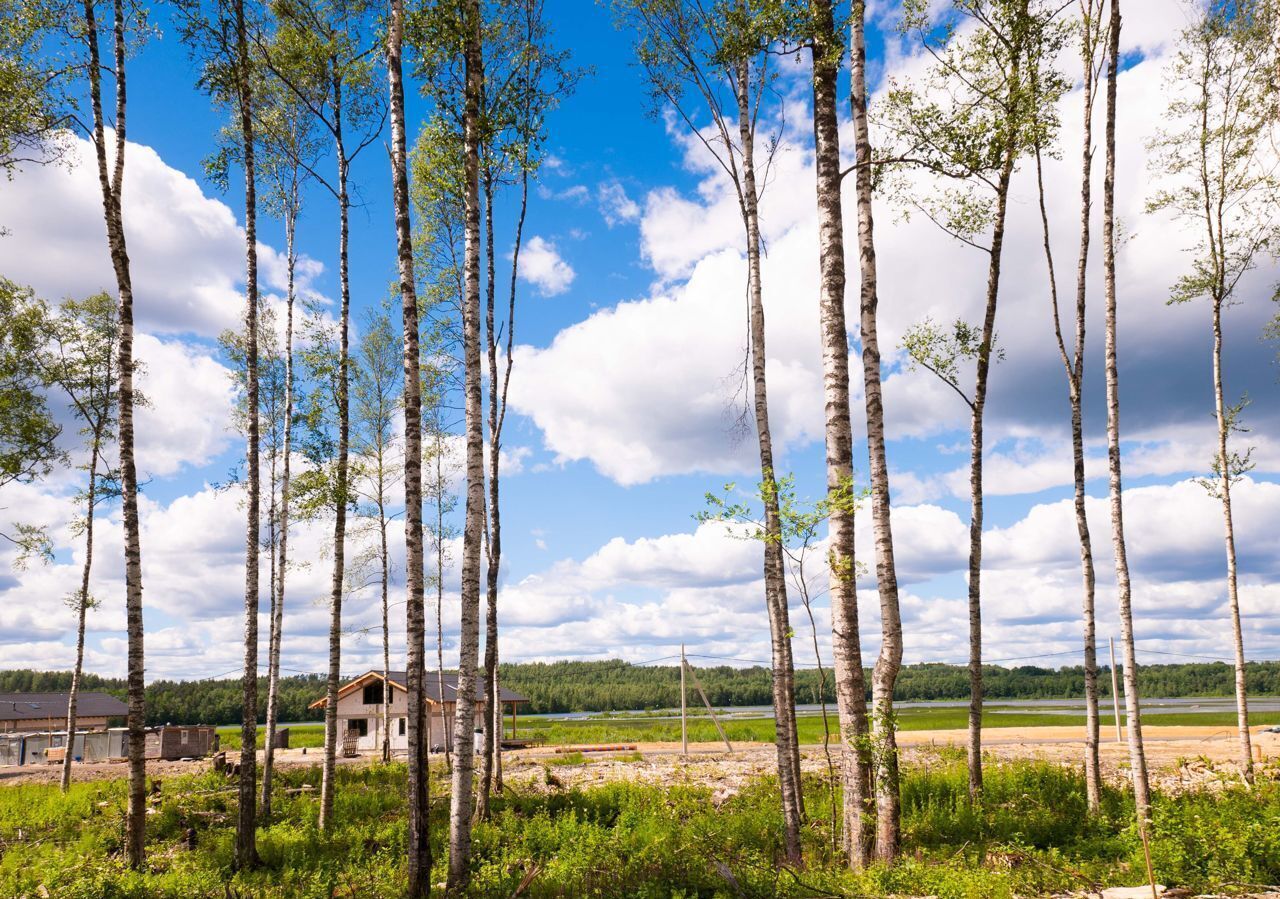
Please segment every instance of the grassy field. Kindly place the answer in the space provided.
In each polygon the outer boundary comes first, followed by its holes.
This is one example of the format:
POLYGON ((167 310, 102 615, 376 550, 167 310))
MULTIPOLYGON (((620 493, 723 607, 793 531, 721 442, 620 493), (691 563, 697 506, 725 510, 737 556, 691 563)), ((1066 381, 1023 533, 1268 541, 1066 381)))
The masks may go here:
MULTIPOLYGON (((495 802, 493 819, 475 828, 471 896, 511 897, 527 871, 538 869, 522 897, 759 897, 931 895, 946 899, 995 899, 1141 882, 1143 865, 1129 798, 1109 788, 1100 815, 1088 815, 1078 774, 1040 761, 990 764, 983 804, 969 803, 962 754, 943 751, 927 769, 906 769, 903 786, 904 859, 895 867, 878 866, 856 874, 843 870, 832 853, 830 785, 811 777, 805 782, 809 824, 804 830, 804 867, 781 869, 776 783, 762 779, 717 805, 708 786, 613 783, 581 790, 515 785, 495 802)), ((316 830, 318 769, 280 771, 275 818, 258 829, 261 866, 244 872, 232 869, 236 793, 233 783, 212 774, 168 778, 155 790, 148 819, 148 864, 142 872, 126 871, 120 858, 125 782, 80 782, 64 797, 54 785, 24 785, 0 789, 0 897, 56 896, 62 899, 272 899, 398 896, 402 887, 405 822, 403 765, 339 769, 334 829, 326 834, 316 830)), ((1280 881, 1280 785, 1270 780, 1249 792, 1230 786, 1219 793, 1156 797, 1152 851, 1158 880, 1199 890, 1280 881)), ((443 882, 448 785, 433 774, 433 883, 443 882)))
MULTIPOLYGON (((324 743, 324 724, 314 723, 313 724, 295 725, 290 727, 290 748, 313 748, 322 747, 324 743)), ((239 726, 224 726, 217 728, 221 749, 238 750, 241 746, 241 734, 239 726)), ((257 748, 263 748, 265 737, 265 727, 260 725, 257 732, 257 748)))
MULTIPOLYGON (((531 718, 518 720, 519 736, 534 736, 551 745, 564 745, 615 742, 664 742, 681 740, 679 719, 637 717, 570 719, 531 718)), ((967 728, 967 709, 952 707, 921 708, 915 707, 899 711, 899 728, 905 731, 959 729, 967 728)), ((1029 712, 999 713, 987 712, 983 717, 984 728, 993 728, 1084 725, 1084 716, 1029 712)), ((1177 713, 1144 715, 1143 724, 1150 726, 1174 726, 1197 725, 1232 727, 1235 723, 1235 713, 1177 713)), ((728 719, 722 723, 730 741, 773 741, 774 724, 771 718, 741 720, 728 719)), ((822 742, 824 730, 821 715, 802 715, 798 718, 799 736, 801 743, 815 744, 822 742)), ((696 742, 710 742, 720 739, 714 725, 706 716, 690 717, 688 725, 689 739, 696 742)), ((1251 713, 1251 723, 1260 724, 1280 724, 1280 713, 1251 713)), ((1114 718, 1108 714, 1100 719, 1104 728, 1113 726, 1114 718)), ((833 707, 828 724, 834 732, 836 721, 833 707)))
MULTIPOLYGON (((650 716, 601 716, 581 719, 561 719, 537 717, 518 718, 518 736, 538 738, 548 745, 563 745, 626 742, 672 742, 680 740, 679 718, 657 718, 650 716)), ((899 714, 899 728, 905 731, 959 729, 967 728, 967 708, 938 706, 903 708, 899 714)), ((984 716, 984 728, 994 728, 1085 725, 1084 716, 1025 712, 988 712, 984 716)), ((1235 726, 1234 712, 1217 713, 1176 713, 1143 715, 1143 724, 1150 726, 1235 726)), ((724 720, 723 725, 730 741, 774 741, 773 719, 724 720)), ((323 726, 318 723, 291 727, 291 748, 323 746, 323 726)), ((798 719, 800 742, 810 744, 822 743, 824 722, 819 714, 802 714, 798 719)), ((689 717, 689 739, 694 742, 712 742, 720 740, 715 727, 705 713, 689 717)), ((223 749, 240 749, 240 727, 219 727, 218 731, 223 749)), ((1280 712, 1251 713, 1250 720, 1255 725, 1280 724, 1280 712)), ((1103 728, 1113 727, 1114 719, 1110 714, 1100 717, 1103 728)), ((834 732, 836 724, 834 706, 830 713, 829 725, 834 732)), ((258 747, 262 748, 265 731, 261 726, 258 732, 258 747)))

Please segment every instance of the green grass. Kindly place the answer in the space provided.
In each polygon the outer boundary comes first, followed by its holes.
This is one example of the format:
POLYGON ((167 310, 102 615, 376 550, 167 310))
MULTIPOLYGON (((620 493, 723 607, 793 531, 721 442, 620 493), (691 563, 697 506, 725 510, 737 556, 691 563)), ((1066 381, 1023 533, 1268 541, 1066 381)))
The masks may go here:
MULTIPOLYGON (((518 731, 521 737, 535 736, 550 745, 565 745, 622 742, 673 742, 681 740, 679 718, 656 719, 648 716, 625 715, 617 718, 596 717, 577 719, 519 718, 518 731)), ((967 707, 908 707, 899 711, 898 726, 903 731, 963 729, 967 726, 967 707)), ((1059 726, 1084 726, 1084 715, 1064 715, 1033 712, 988 712, 983 717, 984 728, 1059 726)), ((1235 712, 1218 713, 1174 713, 1145 715, 1142 722, 1148 726, 1193 725, 1235 727, 1235 712)), ((727 736, 734 742, 773 742, 774 724, 770 718, 730 719, 721 721, 727 736)), ((820 714, 805 714, 798 718, 799 738, 802 743, 815 744, 823 740, 823 722, 820 714)), ((705 714, 688 720, 688 737, 693 742, 714 742, 720 739, 714 725, 705 714)), ((1250 722, 1258 725, 1280 723, 1280 712, 1251 713, 1250 722)), ((1103 728, 1113 727, 1114 717, 1108 715, 1100 717, 1103 728)), ((829 725, 834 733, 836 726, 834 706, 829 714, 829 725)))
MULTIPOLYGON (((471 896, 509 897, 534 865, 539 871, 523 894, 530 897, 758 897, 932 895, 945 899, 1025 896, 1141 882, 1143 866, 1128 796, 1108 788, 1100 815, 1088 815, 1081 778, 1076 772, 1041 762, 989 763, 983 803, 969 803, 963 753, 943 750, 927 767, 905 771, 902 793, 904 854, 899 864, 850 874, 832 854, 828 823, 832 797, 827 784, 809 777, 805 785, 809 823, 803 831, 805 865, 794 872, 781 871, 776 782, 762 778, 716 807, 708 787, 675 783, 659 786, 624 783, 539 793, 522 784, 495 799, 493 819, 475 827, 471 896)), ((339 768, 333 831, 316 830, 318 768, 279 771, 275 818, 257 831, 262 866, 246 872, 232 867, 236 801, 235 785, 213 774, 166 778, 148 816, 148 864, 142 872, 127 871, 120 857, 125 789, 124 781, 79 783, 64 797, 53 784, 0 787, 0 897, 49 895, 67 899, 265 899, 399 896, 403 885, 405 836, 405 768, 395 764, 339 768), (189 828, 197 836, 194 850, 184 848, 189 828)), ((1219 793, 1155 798, 1152 855, 1159 881, 1196 890, 1280 881, 1280 784, 1266 780, 1250 792, 1232 786, 1219 793)), ((432 882, 444 881, 447 782, 433 770, 432 882)))
MULTIPOLYGON (((639 742, 673 742, 681 740, 679 718, 656 718, 650 715, 621 714, 613 718, 604 714, 580 719, 559 719, 536 717, 518 718, 518 735, 523 738, 536 737, 549 745, 564 745, 639 742)), ((967 707, 911 707, 899 711, 899 729, 906 731, 962 729, 967 728, 967 707)), ((1021 712, 989 712, 984 713, 984 728, 1059 726, 1084 726, 1084 716, 1021 712)), ((1235 712, 1216 713, 1173 713, 1144 715, 1143 723, 1150 726, 1174 726, 1195 725, 1235 727, 1235 712)), ((742 720, 730 719, 722 722, 729 739, 735 742, 773 742, 774 736, 773 719, 755 718, 742 720)), ((291 748, 318 748, 324 746, 323 724, 305 724, 290 727, 291 748)), ((718 742, 720 738, 711 720, 704 711, 689 718, 688 735, 692 742, 718 742)), ((809 745, 823 742, 823 726, 820 714, 802 714, 798 719, 800 741, 809 745)), ((218 727, 221 748, 228 750, 240 749, 240 728, 236 726, 218 727)), ((1250 720, 1255 725, 1280 724, 1280 712, 1251 713, 1250 720)), ((1101 716, 1102 728, 1114 727, 1112 715, 1101 716)), ((262 749, 266 728, 258 727, 257 746, 262 749)), ((828 715, 833 733, 836 726, 834 705, 828 715)))
MULTIPOLYGON (((290 748, 315 748, 324 746, 324 724, 290 725, 290 748)), ((239 750, 241 746, 241 727, 237 725, 217 727, 217 731, 220 741, 220 748, 226 750, 239 750)), ((264 747, 266 728, 260 724, 257 731, 256 747, 260 749, 264 747)))
POLYGON ((551 766, 580 766, 588 763, 582 752, 572 752, 570 753, 558 754, 545 760, 544 764, 551 766))

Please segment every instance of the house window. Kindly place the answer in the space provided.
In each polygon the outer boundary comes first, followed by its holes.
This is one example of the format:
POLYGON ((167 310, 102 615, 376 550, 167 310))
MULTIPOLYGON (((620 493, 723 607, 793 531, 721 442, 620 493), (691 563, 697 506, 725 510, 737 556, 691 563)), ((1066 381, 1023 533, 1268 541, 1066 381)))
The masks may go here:
POLYGON ((188 729, 184 728, 180 730, 180 741, 183 746, 189 743, 189 733, 188 729))
POLYGON ((368 719, 362 718, 353 718, 348 720, 348 730, 356 732, 360 738, 368 736, 368 719))
POLYGON ((365 705, 381 705, 383 702, 383 683, 380 681, 368 684, 363 687, 362 700, 365 705))
POLYGON ((406 719, 401 717, 398 721, 398 734, 403 737, 406 733, 406 719))

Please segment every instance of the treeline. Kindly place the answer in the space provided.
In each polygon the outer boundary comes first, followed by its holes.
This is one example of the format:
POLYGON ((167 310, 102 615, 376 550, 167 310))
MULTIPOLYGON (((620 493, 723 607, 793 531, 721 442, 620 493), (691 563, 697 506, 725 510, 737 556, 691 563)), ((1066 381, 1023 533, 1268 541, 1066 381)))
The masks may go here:
MULTIPOLYGON (((679 666, 635 666, 619 661, 562 661, 502 666, 503 685, 528 697, 533 712, 561 712, 669 708, 679 705, 679 666)), ((1084 672, 1081 666, 1057 668, 984 666, 984 696, 994 699, 1081 699, 1084 694, 1084 672)), ((1152 665, 1139 669, 1141 695, 1151 697, 1232 696, 1234 669, 1225 663, 1152 665)), ((772 701, 770 670, 761 666, 746 668, 718 666, 695 669, 711 703, 718 706, 769 705, 772 701)), ((904 666, 893 693, 898 701, 965 700, 969 698, 968 672, 964 666, 932 663, 904 666)), ((800 703, 835 702, 834 689, 829 668, 824 698, 817 670, 796 671, 796 701, 800 703)), ((1247 677, 1250 694, 1280 694, 1280 661, 1248 663, 1247 677)), ((1100 690, 1105 697, 1110 695, 1109 668, 1100 668, 1100 690)), ((690 682, 688 700, 698 706, 700 702, 690 682)))
MULTIPOLYGON (((676 707, 680 703, 678 666, 637 666, 616 660, 510 664, 501 665, 503 685, 529 698, 523 713, 647 710, 676 707)), ((240 722, 241 684, 239 679, 188 681, 157 681, 146 686, 148 724, 231 724, 240 722)), ((987 666, 984 670, 985 697, 992 699, 1080 699, 1084 693, 1083 667, 1047 668, 987 666)), ((1225 663, 1193 663, 1149 666, 1139 669, 1142 696, 1158 698, 1232 696, 1233 668, 1225 663)), ((712 703, 717 706, 771 705, 771 681, 768 668, 719 666, 695 669, 712 703)), ((965 700, 969 695, 968 673, 965 667, 932 663, 904 667, 894 694, 898 701, 965 700)), ((297 675, 280 678, 281 722, 317 720, 318 714, 306 707, 324 694, 325 680, 322 675, 297 675)), ((0 671, 0 692, 47 692, 69 690, 71 672, 0 671)), ((1280 695, 1280 661, 1248 663, 1246 669, 1251 695, 1280 695)), ((821 698, 819 672, 807 669, 796 673, 797 703, 818 703, 821 698)), ((85 674, 81 689, 125 697, 125 680, 85 674)), ((1110 696, 1109 669, 1103 668, 1099 679, 1102 696, 1110 696)), ((835 702, 829 671, 825 700, 835 702)), ((701 705, 690 681, 689 701, 696 707, 701 705)), ((258 685, 265 692, 265 677, 258 685)))
MULTIPOLYGON (((155 681, 146 686, 146 721, 147 725, 170 724, 233 724, 241 722, 242 686, 240 678, 223 680, 155 681)), ((316 674, 282 677, 279 682, 280 722, 319 721, 319 714, 306 708, 325 693, 325 676, 316 674)), ((0 692, 53 692, 70 690, 72 672, 39 672, 27 670, 0 671, 0 692)), ((126 681, 122 678, 105 678, 87 673, 82 677, 81 691, 105 692, 126 700, 126 681)), ((257 684, 261 695, 266 696, 267 680, 264 676, 257 684)), ((260 723, 265 722, 266 706, 265 702, 259 704, 260 723)))

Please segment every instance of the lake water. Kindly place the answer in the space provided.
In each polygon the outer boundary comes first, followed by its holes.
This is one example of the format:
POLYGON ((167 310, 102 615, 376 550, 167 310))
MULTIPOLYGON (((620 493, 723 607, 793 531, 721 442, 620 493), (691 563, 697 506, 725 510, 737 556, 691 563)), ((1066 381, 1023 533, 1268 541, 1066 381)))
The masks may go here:
MULTIPOLYGON (((1171 713, 1188 714, 1230 713, 1236 711, 1233 697, 1186 697, 1188 698, 1142 699, 1142 709, 1147 714, 1171 713)), ((992 699, 984 702, 984 707, 993 714, 1011 714, 1032 713, 1071 716, 1082 715, 1086 706, 1083 699, 1006 700, 992 699)), ((659 720, 679 718, 679 709, 669 709, 653 712, 638 710, 609 712, 581 712, 520 715, 520 719, 527 718, 543 720, 574 720, 631 717, 646 720, 659 720)), ((771 705, 716 708, 717 714, 727 719, 766 719, 774 717, 771 705)), ((946 700, 942 701, 908 701, 895 703, 896 708, 967 708, 968 700, 946 700)), ((1280 697, 1249 697, 1250 712, 1280 712, 1280 697)), ((821 706, 817 704, 797 704, 799 714, 820 714, 821 706)), ((1112 708, 1110 696, 1099 699, 1104 715, 1112 708)), ((690 704, 689 709, 695 715, 706 711, 703 706, 690 704)), ((835 715, 835 702, 828 705, 829 714, 835 715)))

